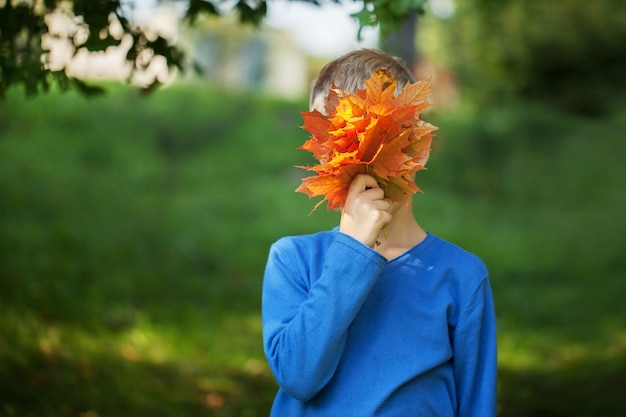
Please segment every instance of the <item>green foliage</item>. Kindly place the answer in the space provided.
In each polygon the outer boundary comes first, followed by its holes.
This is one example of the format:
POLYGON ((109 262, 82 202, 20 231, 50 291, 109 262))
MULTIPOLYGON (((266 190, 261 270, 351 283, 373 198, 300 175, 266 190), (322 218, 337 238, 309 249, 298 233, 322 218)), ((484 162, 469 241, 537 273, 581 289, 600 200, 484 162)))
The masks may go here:
MULTIPOLYGON (((154 55, 164 57, 169 69, 177 68, 184 71, 184 53, 161 36, 147 36, 141 28, 128 20, 123 11, 119 0, 87 0, 75 1, 70 4, 60 0, 48 0, 43 4, 37 1, 27 2, 18 2, 6 1, 0 8, 0 99, 4 98, 9 88, 16 86, 22 86, 29 97, 48 92, 52 86, 63 90, 75 90, 87 96, 97 95, 103 92, 102 88, 67 75, 63 69, 57 70, 51 69, 46 55, 49 51, 43 49, 42 42, 44 36, 61 36, 57 33, 51 33, 45 16, 56 11, 65 14, 77 24, 67 36, 67 40, 75 49, 74 53, 84 50, 92 52, 105 50, 109 47, 120 45, 123 37, 111 31, 112 21, 120 25, 123 34, 131 36, 132 44, 128 51, 126 58, 134 71, 147 68, 154 59, 154 55), (86 34, 83 40, 78 34, 86 34), (149 50, 155 54, 150 57, 149 50)), ((148 91, 159 84, 156 78, 146 87, 148 91)))
MULTIPOLYGON (((53 417, 100 416, 267 416, 276 386, 264 360, 261 343, 260 288, 269 244, 281 236, 331 228, 338 222, 338 214, 320 209, 309 217, 312 201, 295 191, 303 172, 293 166, 309 163, 308 153, 295 149, 307 139, 300 113, 307 105, 221 91, 202 84, 161 89, 147 100, 128 88, 109 87, 110 94, 87 100, 75 93, 45 95, 26 101, 19 91, 12 91, 0 110, 0 415, 53 417)), ((483 108, 480 115, 469 109, 423 117, 439 126, 428 171, 418 173, 418 182, 425 192, 415 197, 415 212, 426 229, 479 254, 490 268, 499 321, 501 417, 539 415, 620 417, 623 406, 620 389, 626 382, 626 337, 623 316, 625 224, 621 219, 626 208, 624 193, 626 110, 624 103, 603 119, 585 119, 521 103, 496 109, 483 108)))
POLYGON ((626 35, 626 10, 615 0, 590 1, 586 0, 538 1, 516 0, 502 1, 472 0, 459 2, 455 17, 445 20, 438 20, 428 13, 423 21, 421 45, 427 55, 453 68, 470 100, 492 105, 520 97, 552 105, 580 114, 601 114, 609 110, 613 95, 623 93, 626 89, 623 75, 626 68, 626 59, 621 41, 626 35))
MULTIPOLYGON (((119 93, 111 100, 100 99, 89 105, 68 97, 68 105, 57 108, 58 95, 35 102, 14 114, 7 105, 2 118, 8 124, 1 152, 7 160, 48 155, 43 161, 27 160, 23 163, 3 164, 4 187, 8 187, 7 199, 15 204, 8 222, 9 234, 17 233, 12 252, 23 254, 2 265, 15 265, 16 271, 9 270, 2 276, 8 279, 19 271, 29 285, 14 289, 19 297, 39 301, 56 297, 62 300, 67 289, 82 283, 87 291, 98 275, 94 270, 101 267, 124 283, 129 279, 150 280, 141 276, 147 264, 160 263, 158 277, 173 277, 186 264, 195 265, 199 270, 187 280, 199 279, 206 273, 219 273, 225 262, 232 262, 243 278, 251 274, 245 263, 225 255, 241 250, 241 239, 259 233, 256 229, 246 230, 243 237, 231 231, 229 223, 221 218, 252 218, 269 214, 278 202, 272 195, 276 187, 259 188, 259 184, 273 184, 277 178, 289 178, 296 169, 286 165, 281 169, 275 160, 285 161, 285 152, 293 154, 299 136, 299 113, 287 114, 287 109, 259 105, 251 98, 223 103, 220 94, 207 91, 208 99, 198 95, 184 96, 167 89, 154 101, 119 93), (267 145, 250 156, 246 149, 259 141, 258 132, 269 130, 277 117, 284 117, 289 128, 262 140, 267 145), (58 275, 59 279, 42 289, 36 277, 46 272, 58 275), (82 258, 86 271, 70 262, 76 257, 82 258), (98 235, 93 246, 85 247, 80 243, 98 235), (53 248, 50 252, 28 246, 34 243, 53 248), (29 253, 39 253, 40 261, 32 262, 29 253), (22 181, 29 183, 29 187, 11 187, 22 181), (117 265, 114 260, 126 259, 128 264, 117 265), (49 205, 51 216, 40 215, 49 205), (125 117, 125 109, 132 110, 132 117, 125 117), (174 236, 157 236, 166 230, 174 236)), ((75 309, 86 307, 71 303, 53 303, 60 311, 46 313, 58 318, 77 317, 75 309)), ((151 303, 150 298, 136 292, 140 287, 118 287, 132 292, 115 294, 114 298, 151 303)), ((262 242, 267 243, 280 234, 282 228, 268 226, 262 242)), ((252 284, 241 278, 243 293, 252 284)), ((290 195, 295 181, 284 190, 290 195)), ((255 252, 258 261, 265 255, 255 252)), ((302 220, 309 211, 302 209, 302 220)))
MULTIPOLYGON (((240 0, 232 3, 232 10, 239 14, 239 19, 241 23, 250 23, 256 25, 260 23, 267 13, 267 2, 263 0, 256 0, 250 1, 240 0)), ((215 0, 188 0, 188 6, 185 15, 185 19, 192 24, 203 14, 216 15, 220 15, 220 10, 224 9, 222 2, 215 0)), ((311 2, 316 3, 316 0, 310 0, 311 2)))
MULTIPOLYGON (((49 92, 51 85, 64 90, 74 90, 88 96, 96 95, 103 92, 102 88, 67 75, 64 70, 51 70, 48 64, 46 53, 42 46, 42 40, 50 31, 45 17, 54 12, 64 13, 74 21, 77 26, 67 35, 67 39, 75 48, 75 54, 84 49, 90 52, 103 51, 110 47, 120 46, 123 36, 129 34, 132 44, 127 52, 126 59, 133 69, 127 79, 130 81, 135 71, 148 68, 156 57, 163 57, 169 69, 186 70, 186 57, 182 48, 159 35, 148 34, 127 17, 120 0, 77 0, 69 3, 61 0, 53 0, 25 2, 17 2, 9 0, 0 5, 0 99, 4 98, 9 88, 21 85, 28 96, 49 92), (114 22, 121 27, 122 34, 110 30, 114 22), (87 36, 80 40, 78 32, 87 36)), ((239 13, 241 22, 258 25, 267 13, 266 1, 251 2, 239 1, 233 5, 233 9, 239 13)), ((219 15, 219 1, 189 0, 184 20, 193 24, 201 14, 219 15)), ((160 84, 156 77, 143 90, 150 91, 160 84)), ((132 2, 127 2, 126 7, 132 7, 132 2)))
POLYGON ((381 37, 385 38, 394 30, 399 28, 402 23, 413 13, 423 14, 425 5, 428 0, 367 0, 363 2, 363 9, 351 15, 359 21, 359 30, 357 36, 361 40, 361 32, 364 27, 371 26, 379 26, 381 37))
POLYGON ((39 90, 40 86, 47 90, 49 81, 48 77, 44 76, 45 71, 41 59, 42 50, 40 39, 47 29, 42 15, 36 15, 32 13, 32 8, 25 4, 14 5, 9 0, 4 7, 0 9, 0 98, 4 97, 6 90, 13 84, 23 84, 27 94, 33 94, 39 90))

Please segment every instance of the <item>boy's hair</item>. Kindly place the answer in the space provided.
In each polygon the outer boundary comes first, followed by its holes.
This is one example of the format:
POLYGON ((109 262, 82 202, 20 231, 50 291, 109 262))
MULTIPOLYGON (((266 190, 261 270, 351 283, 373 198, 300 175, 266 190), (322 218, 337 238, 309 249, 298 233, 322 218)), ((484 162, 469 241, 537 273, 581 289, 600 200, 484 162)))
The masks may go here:
POLYGON ((317 77, 313 82, 310 98, 310 110, 316 109, 324 114, 324 101, 333 83, 340 89, 354 92, 358 89, 365 89, 364 82, 369 79, 374 72, 380 69, 387 69, 393 78, 397 79, 396 94, 400 92, 406 84, 415 82, 415 78, 411 71, 402 60, 375 49, 363 49, 350 52, 326 64, 320 71, 317 77))

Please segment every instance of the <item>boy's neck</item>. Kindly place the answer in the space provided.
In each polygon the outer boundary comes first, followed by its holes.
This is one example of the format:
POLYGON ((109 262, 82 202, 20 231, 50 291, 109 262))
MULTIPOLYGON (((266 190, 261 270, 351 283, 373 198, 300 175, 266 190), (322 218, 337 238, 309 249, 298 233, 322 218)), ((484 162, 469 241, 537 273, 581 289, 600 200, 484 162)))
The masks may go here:
POLYGON ((378 240, 380 244, 373 248, 390 261, 408 251, 420 243, 426 238, 427 234, 418 223, 414 216, 411 204, 398 203, 397 209, 393 211, 393 218, 391 222, 385 226, 384 230, 379 235, 378 240))

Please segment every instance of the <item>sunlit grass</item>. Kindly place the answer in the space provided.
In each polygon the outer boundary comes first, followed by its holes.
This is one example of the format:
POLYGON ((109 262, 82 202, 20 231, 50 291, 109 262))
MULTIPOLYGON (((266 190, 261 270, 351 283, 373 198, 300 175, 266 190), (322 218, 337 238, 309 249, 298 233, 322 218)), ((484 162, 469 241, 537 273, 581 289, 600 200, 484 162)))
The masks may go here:
POLYGON ((139 318, 127 328, 95 328, 87 329, 61 323, 43 323, 30 314, 3 311, 0 323, 3 340, 12 342, 0 345, 4 364, 0 369, 3 374, 13 375, 14 380, 3 383, 5 395, 14 394, 13 398, 3 397, 0 406, 5 415, 22 415, 18 410, 30 409, 46 415, 71 415, 75 412, 97 411, 103 415, 120 411, 111 406, 109 396, 115 396, 122 415, 174 415, 186 410, 196 416, 213 411, 219 415, 264 415, 273 387, 267 366, 258 349, 261 328, 258 315, 237 316, 226 313, 218 320, 209 322, 209 326, 178 327, 155 325, 139 318), (29 397, 22 395, 29 392, 34 396, 29 404, 14 406, 29 397), (54 392, 64 392, 65 397, 52 400, 54 392), (50 391, 50 396, 37 394, 41 388, 50 391), (86 408, 78 409, 79 404, 84 404, 86 408), (264 391, 266 396, 258 398, 264 391))

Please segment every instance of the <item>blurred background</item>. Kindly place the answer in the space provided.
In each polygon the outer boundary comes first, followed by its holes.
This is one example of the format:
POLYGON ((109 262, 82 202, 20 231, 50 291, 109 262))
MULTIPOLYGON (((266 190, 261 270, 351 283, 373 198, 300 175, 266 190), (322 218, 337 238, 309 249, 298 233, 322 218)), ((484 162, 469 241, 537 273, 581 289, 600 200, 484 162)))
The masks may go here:
MULTIPOLYGON (((504 1, 482 0, 430 0, 423 15, 415 14, 384 39, 375 28, 365 28, 357 41, 358 24, 349 16, 363 7, 358 2, 311 4, 269 1, 267 16, 258 28, 241 24, 231 15, 201 18, 192 26, 182 21, 179 2, 154 1, 126 2, 133 20, 181 44, 201 71, 170 71, 158 60, 130 77, 124 50, 72 55, 58 37, 49 37, 50 61, 68 74, 106 87, 106 94, 88 98, 74 90, 27 95, 20 86, 8 90, 0 103, 0 417, 268 416, 276 387, 262 352, 260 306, 262 276, 269 245, 279 237, 331 228, 338 223, 338 214, 321 208, 309 216, 315 201, 293 191, 307 173, 294 167, 312 162, 307 152, 296 150, 307 138, 300 112, 308 110, 308 87, 320 66, 348 50, 376 46, 406 59, 418 77, 432 79, 434 106, 421 117, 439 127, 427 171, 419 172, 416 181, 424 192, 415 196, 415 214, 425 229, 480 255, 489 267, 499 320, 499 416, 626 416, 623 394, 626 386, 626 163, 626 52, 626 11, 617 0, 504 1), (156 77, 162 85, 146 96, 139 87, 156 77)), ((64 31, 62 17, 54 30, 64 31)))

